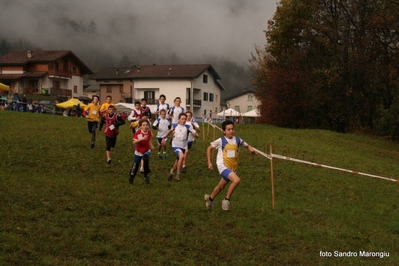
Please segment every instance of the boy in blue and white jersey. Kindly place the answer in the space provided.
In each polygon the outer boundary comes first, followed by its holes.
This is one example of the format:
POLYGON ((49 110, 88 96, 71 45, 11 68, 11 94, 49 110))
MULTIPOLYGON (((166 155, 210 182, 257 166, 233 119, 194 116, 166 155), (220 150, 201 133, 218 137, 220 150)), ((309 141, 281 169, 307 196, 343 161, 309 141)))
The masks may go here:
POLYGON ((173 173, 176 169, 177 171, 175 179, 180 182, 180 175, 182 167, 185 152, 187 148, 187 143, 188 135, 191 131, 194 137, 198 137, 198 135, 191 125, 186 125, 186 121, 187 117, 185 113, 180 113, 178 119, 178 123, 172 124, 172 128, 168 132, 163 138, 162 143, 166 143, 165 139, 173 132, 174 133, 174 137, 172 141, 172 148, 176 156, 176 161, 171 169, 168 177, 168 181, 171 181, 173 177, 173 173))
POLYGON ((163 149, 163 157, 167 159, 166 147, 166 143, 162 143, 163 138, 168 132, 171 127, 170 120, 169 118, 166 118, 166 111, 167 110, 163 109, 159 112, 159 118, 156 119, 153 125, 153 129, 157 130, 158 150, 158 157, 162 159, 162 155, 161 153, 163 149))
POLYGON ((231 180, 231 183, 229 187, 225 198, 222 202, 222 209, 228 211, 230 208, 230 199, 235 189, 240 183, 240 179, 236 172, 238 168, 238 158, 240 147, 246 147, 250 152, 254 154, 256 153, 254 149, 242 139, 234 135, 235 131, 234 122, 230 120, 225 120, 222 124, 222 129, 224 136, 212 142, 211 143, 207 150, 208 169, 213 170, 213 165, 211 161, 212 156, 211 156, 213 148, 218 150, 216 161, 217 167, 220 174, 221 178, 218 184, 214 189, 211 194, 205 194, 204 198, 206 203, 206 209, 211 210, 215 198, 225 187, 231 180))
POLYGON ((157 116, 158 119, 160 116, 160 112, 161 110, 165 110, 167 114, 168 112, 169 114, 170 108, 170 107, 168 103, 165 103, 166 99, 166 96, 163 94, 162 93, 159 97, 159 103, 157 104, 157 108, 155 112, 155 113, 157 116))
POLYGON ((179 115, 182 113, 184 113, 184 108, 180 106, 181 104, 181 99, 180 97, 176 97, 174 100, 174 105, 171 109, 170 107, 169 117, 171 118, 172 122, 172 124, 178 123, 179 121, 179 115))
MULTIPOLYGON (((186 170, 187 159, 189 152, 193 144, 195 139, 191 132, 188 135, 187 143, 187 147, 183 161, 182 169, 182 173, 186 173, 187 169, 186 170)), ((191 125, 194 129, 196 132, 200 132, 200 127, 196 121, 192 118, 193 115, 191 111, 187 111, 186 114, 187 118, 186 125, 191 125)))

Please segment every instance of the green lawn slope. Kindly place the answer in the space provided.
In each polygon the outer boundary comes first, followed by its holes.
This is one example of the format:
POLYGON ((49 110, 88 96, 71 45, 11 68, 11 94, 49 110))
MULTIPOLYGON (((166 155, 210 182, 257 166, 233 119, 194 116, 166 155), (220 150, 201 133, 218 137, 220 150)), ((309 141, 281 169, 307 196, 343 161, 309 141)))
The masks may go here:
MULTIPOLYGON (((78 118, 2 111, 0 115, 0 198, 1 202, 0 265, 361 265, 399 265, 399 247, 398 183, 278 159, 274 159, 275 193, 276 207, 272 209, 271 194, 270 161, 261 155, 252 155, 245 149, 241 149, 239 173, 242 181, 231 199, 231 210, 227 213, 220 208, 225 191, 216 199, 212 211, 206 211, 203 196, 210 193, 220 179, 218 172, 207 170, 206 149, 214 135, 220 138, 221 132, 205 125, 191 152, 186 173, 182 175, 181 182, 167 182, 167 174, 174 161, 170 148, 168 160, 158 159, 155 151, 151 156, 151 182, 148 186, 139 175, 133 186, 128 183, 128 176, 133 158, 132 134, 126 125, 121 127, 116 146, 112 151, 112 164, 106 164, 104 135, 99 132, 95 149, 90 149, 90 138, 84 118, 78 118)), ((272 126, 238 124, 235 133, 261 151, 268 153, 271 144, 275 154, 361 172, 399 179, 399 144, 371 136, 337 133, 320 130, 303 130, 283 129, 272 126)))

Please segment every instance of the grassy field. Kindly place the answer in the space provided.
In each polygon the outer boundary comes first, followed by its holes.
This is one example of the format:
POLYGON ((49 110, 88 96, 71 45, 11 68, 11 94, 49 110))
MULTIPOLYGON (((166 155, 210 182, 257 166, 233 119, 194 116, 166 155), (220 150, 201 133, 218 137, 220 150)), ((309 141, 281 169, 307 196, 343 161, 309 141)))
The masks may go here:
MULTIPOLYGON (((106 165, 104 136, 100 132, 95 149, 90 149, 90 135, 87 131, 85 119, 2 111, 0 115, 0 145, 1 149, 0 172, 1 227, 0 236, 0 265, 361 265, 399 265, 399 223, 398 204, 399 184, 392 182, 285 161, 274 159, 276 209, 272 210, 271 201, 270 162, 264 156, 250 154, 245 148, 241 152, 239 174, 242 181, 232 198, 230 212, 221 210, 221 203, 226 191, 216 198, 212 211, 206 211, 203 196, 210 193, 220 179, 218 172, 207 170, 206 149, 213 136, 212 128, 204 141, 202 135, 195 144, 188 162, 188 172, 182 175, 181 182, 167 182, 167 172, 173 163, 172 154, 169 149, 169 160, 158 160, 154 151, 151 157, 151 182, 148 186, 140 177, 131 186, 127 181, 133 158, 132 136, 126 125, 121 128, 116 147, 112 152, 112 165, 106 165), (363 256, 370 252, 386 252, 384 258, 363 256)), ((274 153, 313 162, 399 179, 399 144, 375 137, 316 130, 294 130, 262 125, 241 125, 236 125, 236 134, 260 150, 268 153, 271 144, 274 153)), ((216 138, 222 134, 216 130, 216 138)))

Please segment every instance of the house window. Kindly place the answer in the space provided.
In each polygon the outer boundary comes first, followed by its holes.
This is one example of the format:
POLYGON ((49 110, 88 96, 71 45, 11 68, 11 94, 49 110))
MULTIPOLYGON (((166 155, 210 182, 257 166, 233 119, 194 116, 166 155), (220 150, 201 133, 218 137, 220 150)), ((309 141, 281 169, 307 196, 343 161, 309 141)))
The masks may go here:
POLYGON ((248 101, 253 101, 253 94, 248 94, 248 101))
POLYGON ((208 101, 208 93, 206 92, 204 92, 203 100, 206 101, 208 101))
POLYGON ((148 104, 149 102, 153 102, 153 101, 155 98, 155 91, 144 91, 144 98, 147 99, 148 104))
POLYGON ((75 92, 73 93, 78 93, 78 90, 76 85, 75 84, 73 91, 75 92))
POLYGON ((72 71, 74 75, 77 75, 77 68, 76 67, 72 67, 72 71))
POLYGON ((203 83, 208 83, 208 75, 205 75, 204 73, 203 78, 203 83))
POLYGON ((215 94, 211 93, 209 95, 209 101, 212 102, 214 101, 214 95, 215 94))
POLYGON ((215 102, 218 102, 218 95, 215 95, 215 102))
POLYGON ((123 86, 121 84, 119 87, 119 92, 122 93, 123 93, 123 86))
POLYGON ((206 109, 204 109, 204 116, 206 116, 206 109))
POLYGON ((218 108, 216 106, 215 108, 215 113, 219 112, 218 111, 218 108))
POLYGON ((235 106, 235 108, 234 109, 239 112, 240 112, 240 106, 235 106))
POLYGON ((106 85, 106 92, 108 93, 112 93, 112 86, 108 85, 107 87, 106 85))
POLYGON ((250 111, 252 111, 253 110, 253 106, 247 106, 247 112, 250 111))

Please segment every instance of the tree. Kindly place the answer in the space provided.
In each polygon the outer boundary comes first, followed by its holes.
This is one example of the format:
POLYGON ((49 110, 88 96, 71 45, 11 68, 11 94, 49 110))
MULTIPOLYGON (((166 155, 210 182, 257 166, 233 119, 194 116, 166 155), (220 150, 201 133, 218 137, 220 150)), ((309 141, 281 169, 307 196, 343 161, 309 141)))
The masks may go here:
MULTIPOLYGON (((264 95, 263 101, 271 101, 266 97, 272 97, 281 106, 287 105, 287 93, 277 93, 271 90, 290 91, 295 97, 289 104, 302 114, 299 118, 295 112, 286 118, 287 126, 306 127, 320 127, 344 132, 350 130, 373 130, 378 119, 380 107, 390 108, 398 96, 398 66, 399 22, 395 19, 399 14, 399 6, 388 0, 282 0, 272 20, 268 21, 268 29, 266 33, 267 44, 262 52, 258 49, 251 59, 251 65, 256 77, 253 82, 257 89, 259 95, 264 95), (297 125, 292 121, 297 120, 297 125)), ((277 108, 268 110, 264 116, 275 117, 274 112, 279 112, 277 108)))

